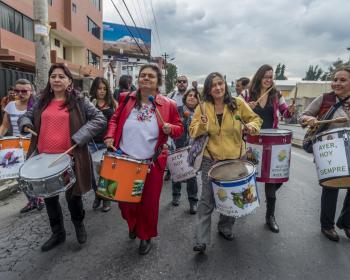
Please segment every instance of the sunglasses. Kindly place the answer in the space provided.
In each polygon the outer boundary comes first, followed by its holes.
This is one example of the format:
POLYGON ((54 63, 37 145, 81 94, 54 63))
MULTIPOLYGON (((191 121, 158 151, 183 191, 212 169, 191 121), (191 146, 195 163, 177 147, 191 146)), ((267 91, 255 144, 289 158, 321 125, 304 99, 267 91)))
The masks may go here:
POLYGON ((31 91, 32 90, 19 90, 15 89, 14 92, 17 94, 21 93, 24 94, 31 91))
POLYGON ((187 83, 187 80, 178 80, 177 83, 187 83))

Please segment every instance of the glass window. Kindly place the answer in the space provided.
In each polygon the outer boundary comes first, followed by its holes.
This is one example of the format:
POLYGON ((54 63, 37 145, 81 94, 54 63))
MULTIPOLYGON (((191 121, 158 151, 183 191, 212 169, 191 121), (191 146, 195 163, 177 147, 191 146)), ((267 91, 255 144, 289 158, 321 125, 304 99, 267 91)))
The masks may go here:
POLYGON ((100 11, 101 11, 101 1, 99 0, 90 0, 91 4, 95 7, 100 11))
POLYGON ((0 24, 1 28, 5 29, 11 32, 15 32, 15 13, 14 9, 10 8, 9 6, 5 5, 0 2, 0 24))
POLYGON ((101 34, 100 28, 97 24, 88 17, 87 16, 88 22, 88 31, 97 38, 100 39, 100 32, 101 34))
POLYGON ((52 6, 53 0, 48 0, 48 4, 51 6, 52 6))
POLYGON ((22 36, 23 36, 23 18, 22 14, 16 11, 15 12, 15 29, 14 31, 17 35, 22 36))
POLYGON ((77 7, 75 3, 72 3, 72 10, 75 14, 77 11, 77 7))
POLYGON ((88 64, 93 66, 94 67, 98 69, 100 69, 100 57, 94 53, 92 51, 88 50, 88 64))
POLYGON ((23 16, 23 37, 31 41, 35 40, 34 39, 34 29, 33 20, 25 16, 23 16))

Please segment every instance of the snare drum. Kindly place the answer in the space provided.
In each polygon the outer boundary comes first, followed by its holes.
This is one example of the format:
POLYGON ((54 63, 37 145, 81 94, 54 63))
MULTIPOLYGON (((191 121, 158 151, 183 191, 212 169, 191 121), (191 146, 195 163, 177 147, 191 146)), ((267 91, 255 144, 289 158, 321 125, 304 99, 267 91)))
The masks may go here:
POLYGON ((73 169, 73 162, 70 156, 66 155, 49 168, 48 166, 61 154, 46 154, 42 153, 32 157, 25 162, 19 171, 19 179, 20 187, 26 190, 29 195, 33 196, 46 198, 58 195, 60 192, 64 192, 70 188, 76 181, 76 178, 73 169))
POLYGON ((259 135, 247 135, 247 148, 246 155, 247 159, 256 165, 257 171, 256 179, 258 182, 273 183, 282 183, 289 180, 291 149, 292 131, 288 130, 274 129, 262 129, 259 135))
POLYGON ((336 128, 316 135, 315 139, 313 141, 313 152, 315 160, 316 168, 320 185, 324 187, 337 188, 350 188, 350 128, 336 128))
POLYGON ((193 168, 189 166, 187 159, 188 155, 188 152, 190 147, 183 147, 185 148, 177 149, 173 152, 169 154, 167 161, 167 165, 170 172, 171 173, 172 181, 177 182, 185 181, 186 180, 196 176, 196 172, 193 168))
POLYGON ((219 213, 228 216, 240 217, 250 213, 259 206, 259 199, 256 185, 255 174, 255 167, 251 162, 243 160, 229 160, 220 162, 212 166, 208 173, 208 176, 211 182, 215 199, 216 209, 219 213))
POLYGON ((143 189, 147 174, 149 170, 149 161, 142 161, 133 159, 129 157, 116 155, 112 153, 107 153, 103 155, 100 171, 100 177, 98 182, 97 195, 105 199, 123 202, 137 203, 141 202, 143 189))

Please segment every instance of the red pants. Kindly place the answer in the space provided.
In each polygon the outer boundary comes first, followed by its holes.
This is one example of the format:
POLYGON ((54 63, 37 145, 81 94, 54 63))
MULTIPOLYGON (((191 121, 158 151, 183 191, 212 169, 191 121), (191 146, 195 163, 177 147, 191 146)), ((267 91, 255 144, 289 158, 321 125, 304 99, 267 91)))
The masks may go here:
MULTIPOLYGON (((120 202, 119 205, 120 211, 121 209, 122 217, 128 222, 129 231, 136 230, 136 235, 139 239, 143 240, 147 240, 153 237, 157 237, 157 230, 159 207, 159 203, 161 191, 163 183, 164 167, 159 166, 158 161, 151 169, 150 173, 147 175, 143 191, 141 203, 135 204, 120 202)), ((165 161, 164 164, 165 167, 165 161)))

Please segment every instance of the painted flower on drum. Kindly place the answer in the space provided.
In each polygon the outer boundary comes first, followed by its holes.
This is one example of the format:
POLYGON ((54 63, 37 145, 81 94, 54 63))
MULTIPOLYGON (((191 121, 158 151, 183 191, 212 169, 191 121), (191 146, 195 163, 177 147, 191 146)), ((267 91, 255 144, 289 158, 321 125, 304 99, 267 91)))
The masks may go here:
POLYGON ((217 192, 218 197, 220 200, 220 201, 224 202, 228 197, 227 198, 227 194, 225 190, 221 188, 219 188, 217 192))
POLYGON ((284 160, 287 156, 287 154, 286 150, 281 150, 278 155, 278 159, 280 162, 284 160))

